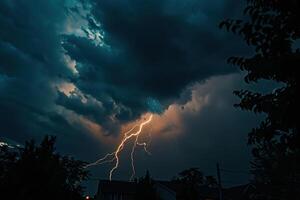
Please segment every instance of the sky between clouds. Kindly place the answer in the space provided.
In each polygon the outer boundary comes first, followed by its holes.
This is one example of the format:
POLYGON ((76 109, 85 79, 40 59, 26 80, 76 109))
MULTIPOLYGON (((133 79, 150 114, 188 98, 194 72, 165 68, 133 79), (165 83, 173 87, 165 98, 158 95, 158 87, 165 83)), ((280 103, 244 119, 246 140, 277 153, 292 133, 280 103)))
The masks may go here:
MULTIPOLYGON (((90 162, 113 149, 120 138, 120 133, 136 121, 143 118, 152 108, 149 104, 149 99, 160 104, 153 122, 146 132, 152 134, 151 157, 138 153, 137 167, 138 175, 142 175, 147 167, 157 178, 170 178, 180 170, 190 167, 198 167, 208 173, 215 173, 212 169, 217 161, 229 168, 246 170, 249 165, 249 152, 246 145, 246 136, 251 127, 256 126, 258 119, 254 116, 235 109, 232 105, 239 100, 232 95, 233 90, 245 87, 241 75, 235 67, 226 64, 226 58, 232 55, 244 55, 249 52, 240 39, 218 29, 218 24, 223 18, 240 16, 242 6, 233 0, 213 1, 188 0, 184 1, 170 0, 91 0, 87 1, 65 0, 39 1, 27 0, 1 0, 0 7, 0 136, 19 142, 32 138, 39 140, 46 134, 58 136, 58 150, 90 162)), ((116 174, 116 178, 128 178, 128 167, 126 162, 116 174)), ((105 177, 109 165, 93 169, 95 176, 105 177)), ((248 176, 231 177, 226 175, 229 182, 244 183, 248 176)))

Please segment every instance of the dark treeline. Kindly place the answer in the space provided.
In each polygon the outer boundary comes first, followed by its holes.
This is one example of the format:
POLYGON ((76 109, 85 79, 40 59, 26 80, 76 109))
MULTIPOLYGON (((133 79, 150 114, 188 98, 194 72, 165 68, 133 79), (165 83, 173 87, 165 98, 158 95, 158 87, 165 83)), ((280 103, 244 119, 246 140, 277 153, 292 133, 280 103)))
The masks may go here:
POLYGON ((253 156, 252 169, 255 179, 253 183, 256 189, 253 195, 253 199, 269 200, 269 199, 280 200, 299 198, 300 192, 300 140, 297 122, 298 108, 296 93, 297 89, 297 79, 300 60, 299 40, 300 34, 300 1, 296 0, 248 0, 246 8, 244 10, 244 16, 243 20, 224 20, 219 26, 239 35, 245 40, 248 45, 254 47, 255 51, 251 57, 233 57, 229 58, 228 62, 238 66, 241 70, 246 72, 245 81, 248 83, 253 84, 261 80, 270 80, 280 84, 282 86, 267 93, 262 93, 255 91, 244 90, 233 92, 242 100, 237 104, 235 106, 244 110, 265 114, 265 118, 258 127, 254 128, 249 134, 249 143, 252 147, 253 156))
POLYGON ((55 137, 50 137, 46 136, 39 146, 33 140, 25 143, 24 148, 14 147, 4 145, 0 147, 0 189, 1 199, 36 200, 52 200, 56 199, 73 200, 83 199, 83 189, 80 183, 88 177, 88 173, 83 167, 85 163, 66 156, 62 156, 55 152, 55 137))
MULTIPOLYGON (((76 200, 85 199, 84 193, 84 189, 81 185, 82 182, 88 179, 89 175, 84 167, 85 163, 66 156, 62 156, 55 151, 55 144, 56 138, 52 137, 46 136, 40 144, 36 144, 33 140, 25 143, 24 147, 20 147, 5 145, 0 146, 0 193, 3 199, 41 200, 39 199, 50 200, 57 199, 76 200)), ((177 195, 180 200, 191 200, 198 199, 199 193, 199 187, 204 186, 214 188, 218 187, 216 180, 213 176, 204 176, 202 172, 197 168, 191 168, 181 172, 170 181, 166 181, 170 184, 180 188, 177 195)), ((135 199, 152 200, 160 200, 156 192, 154 185, 157 181, 151 178, 149 171, 147 171, 146 175, 135 180, 137 187, 137 191, 135 199)))
POLYGON ((147 200, 160 200, 160 198, 157 194, 155 187, 155 184, 162 182, 167 183, 172 188, 176 191, 176 199, 181 200, 191 200, 202 199, 201 194, 200 188, 203 187, 208 188, 214 192, 219 190, 219 186, 215 177, 213 176, 206 176, 197 168, 189 168, 181 172, 170 181, 161 181, 151 178, 149 171, 147 169, 146 175, 135 180, 138 188, 137 193, 135 199, 140 200, 140 199, 147 200))

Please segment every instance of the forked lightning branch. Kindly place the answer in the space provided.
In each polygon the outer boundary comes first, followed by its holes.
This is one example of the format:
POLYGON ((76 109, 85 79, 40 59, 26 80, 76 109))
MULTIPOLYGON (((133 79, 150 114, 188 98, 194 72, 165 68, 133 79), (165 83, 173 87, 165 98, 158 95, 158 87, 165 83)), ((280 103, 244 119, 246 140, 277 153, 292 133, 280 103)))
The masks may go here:
POLYGON ((129 140, 133 138, 134 142, 131 149, 131 156, 130 154, 131 160, 132 174, 130 178, 131 180, 134 178, 135 174, 134 156, 135 150, 137 146, 142 146, 146 153, 150 154, 148 150, 147 149, 147 142, 139 142, 139 139, 142 133, 144 126, 145 126, 151 122, 153 117, 152 113, 147 120, 143 122, 132 127, 129 131, 125 132, 123 137, 120 143, 114 152, 106 154, 105 156, 99 159, 92 163, 86 165, 85 167, 87 168, 92 166, 99 165, 106 163, 110 163, 114 162, 114 166, 112 168, 109 173, 109 179, 112 180, 112 176, 115 170, 119 167, 120 161, 120 154, 124 148, 124 147, 129 140))

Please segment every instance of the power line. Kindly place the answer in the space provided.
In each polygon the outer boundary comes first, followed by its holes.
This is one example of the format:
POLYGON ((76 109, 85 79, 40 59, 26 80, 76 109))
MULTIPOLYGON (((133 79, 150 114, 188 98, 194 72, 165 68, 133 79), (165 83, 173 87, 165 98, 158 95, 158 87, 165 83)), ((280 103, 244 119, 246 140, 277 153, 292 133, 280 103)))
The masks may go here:
POLYGON ((234 170, 224 169, 220 169, 222 172, 229 173, 246 174, 253 174, 249 172, 250 171, 240 170, 234 170))
POLYGON ((99 178, 89 178, 84 181, 99 181, 101 179, 99 178))

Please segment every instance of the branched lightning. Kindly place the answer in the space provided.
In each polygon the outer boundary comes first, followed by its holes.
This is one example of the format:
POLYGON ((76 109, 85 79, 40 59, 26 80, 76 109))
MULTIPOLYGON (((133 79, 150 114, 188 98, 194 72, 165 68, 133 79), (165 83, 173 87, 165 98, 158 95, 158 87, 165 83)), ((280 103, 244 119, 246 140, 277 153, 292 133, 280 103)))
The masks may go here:
POLYGON ((135 150, 137 146, 142 146, 145 151, 146 152, 150 155, 151 153, 148 151, 146 142, 139 142, 139 138, 142 132, 144 126, 148 124, 152 121, 153 114, 151 114, 147 120, 143 122, 138 125, 136 125, 129 130, 129 131, 125 132, 123 137, 120 143, 115 151, 111 153, 106 154, 105 156, 99 159, 92 163, 86 165, 85 168, 92 167, 90 166, 100 165, 106 163, 110 163, 115 161, 115 163, 109 174, 109 179, 112 180, 112 176, 115 170, 119 167, 119 163, 120 159, 119 160, 119 155, 123 149, 126 142, 132 138, 134 138, 134 142, 131 151, 131 156, 130 154, 131 159, 132 173, 130 180, 134 179, 135 173, 134 156, 135 150), (133 130, 137 129, 135 132, 133 130))

